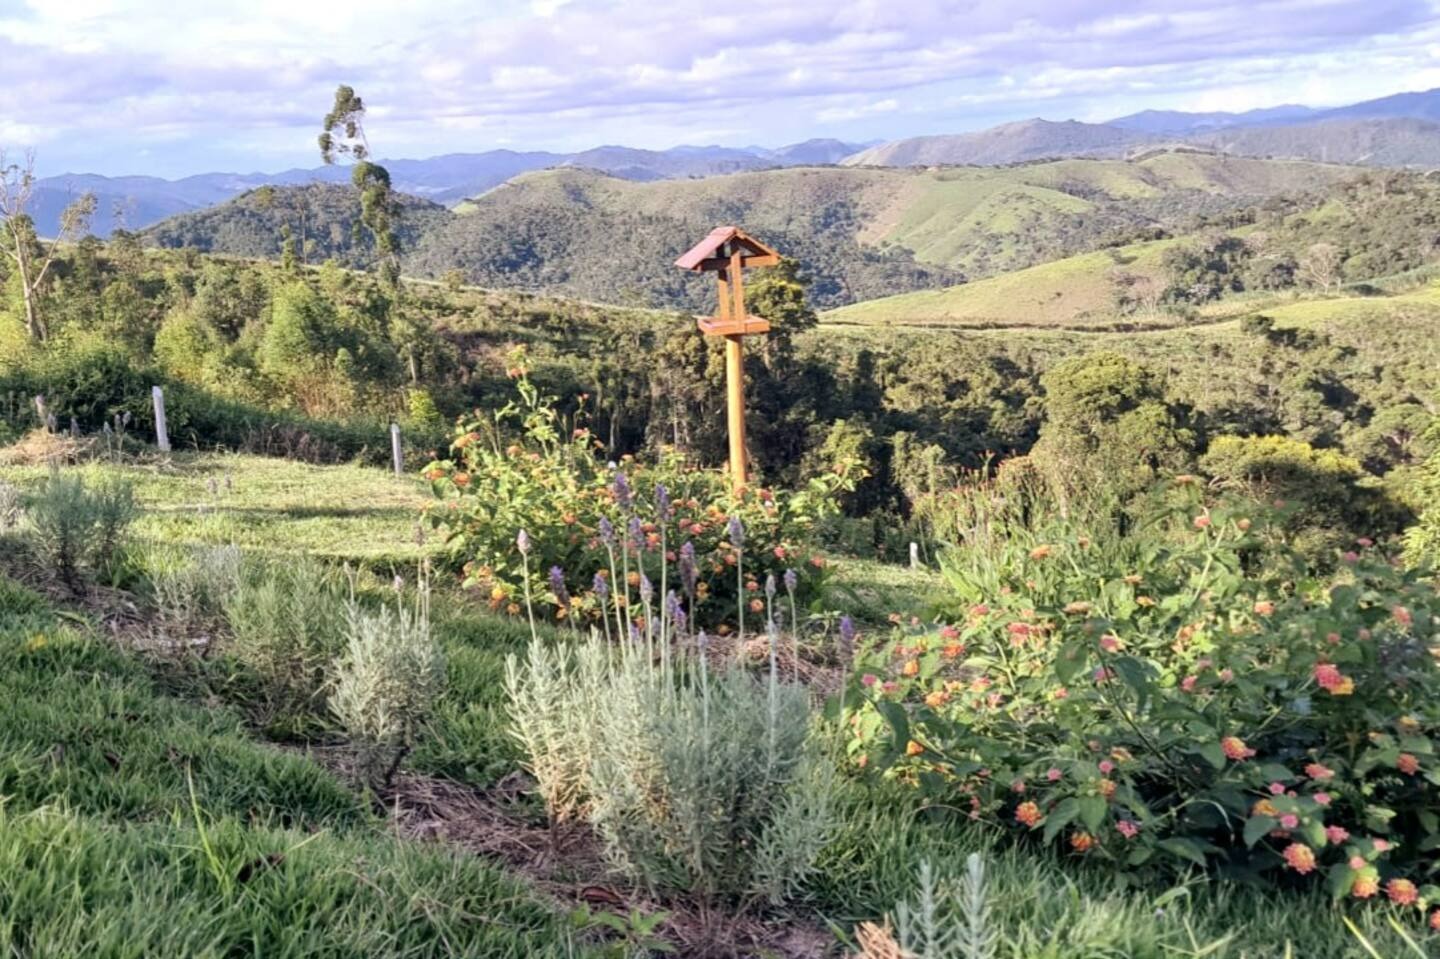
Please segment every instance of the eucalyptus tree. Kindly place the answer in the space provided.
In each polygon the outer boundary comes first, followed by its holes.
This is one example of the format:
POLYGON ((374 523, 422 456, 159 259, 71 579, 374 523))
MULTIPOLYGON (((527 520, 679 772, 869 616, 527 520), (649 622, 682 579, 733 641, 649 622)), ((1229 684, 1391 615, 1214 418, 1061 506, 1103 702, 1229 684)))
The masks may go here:
POLYGON ((93 194, 85 193, 69 203, 61 213, 57 234, 47 246, 39 239, 30 210, 36 187, 33 153, 26 153, 21 162, 10 162, 4 151, 0 149, 0 243, 9 259, 13 261, 24 309, 26 330, 33 340, 43 341, 49 338, 41 301, 45 283, 62 245, 88 234, 90 221, 96 209, 96 200, 93 194))

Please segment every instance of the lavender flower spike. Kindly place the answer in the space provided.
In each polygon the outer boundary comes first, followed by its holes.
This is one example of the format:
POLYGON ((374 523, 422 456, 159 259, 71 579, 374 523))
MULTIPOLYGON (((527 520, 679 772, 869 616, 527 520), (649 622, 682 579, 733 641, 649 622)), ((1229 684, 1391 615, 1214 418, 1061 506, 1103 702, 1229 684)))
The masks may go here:
POLYGON ((647 576, 642 573, 640 577, 639 587, 639 591, 642 602, 649 603, 653 597, 654 593, 653 585, 647 576))
POLYGON ((857 634, 853 621, 847 614, 841 617, 839 624, 840 644, 840 651, 847 659, 853 654, 854 644, 857 634))
POLYGON ((666 522, 670 519, 673 512, 671 500, 668 490, 664 484, 657 484, 655 490, 655 499, 657 519, 661 522, 666 522))
POLYGON ((633 507, 633 493, 624 472, 617 472, 613 481, 612 486, 616 501, 622 508, 628 511, 633 507))
POLYGON ((798 573, 792 568, 784 570, 783 578, 783 582, 787 591, 793 593, 798 585, 798 573))
POLYGON ((644 549, 646 541, 643 526, 638 516, 632 516, 628 528, 628 533, 631 543, 632 548, 638 551, 644 549))
POLYGON ((698 580, 698 568, 696 562, 695 550, 692 542, 686 541, 682 546, 679 552, 679 568, 683 586, 688 593, 694 593, 698 580))
POLYGON ((684 633, 686 626, 686 615, 682 604, 673 590, 668 593, 666 602, 668 613, 674 625, 677 633, 684 633))
POLYGON ((516 543, 517 547, 522 554, 528 554, 531 544, 530 538, 525 530, 521 529, 516 538, 516 543))
POLYGON ((607 600, 609 593, 609 586, 607 578, 602 574, 597 572, 594 577, 592 585, 593 592, 602 604, 607 600))
POLYGON ((569 606, 569 596, 566 588, 563 569, 557 565, 551 567, 549 571, 549 584, 559 606, 569 606))
POLYGON ((774 600, 777 590, 777 583, 774 574, 770 572, 767 576, 765 584, 765 591, 768 599, 774 600))
POLYGON ((743 548, 745 531, 742 523, 738 516, 730 516, 727 526, 730 542, 737 550, 743 548))
POLYGON ((615 529, 613 523, 606 517, 602 516, 599 521, 598 526, 599 535, 603 543, 607 546, 613 546, 615 539, 615 529))

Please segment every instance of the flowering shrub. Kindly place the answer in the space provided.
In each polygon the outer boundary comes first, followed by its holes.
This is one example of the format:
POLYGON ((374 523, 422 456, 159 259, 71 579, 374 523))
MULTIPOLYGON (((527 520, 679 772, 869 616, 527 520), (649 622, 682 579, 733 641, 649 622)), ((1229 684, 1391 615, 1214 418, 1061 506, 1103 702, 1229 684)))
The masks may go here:
POLYGON ((1440 846, 1440 665, 1440 595, 1424 573, 1401 570, 1363 541, 1342 557, 1338 575, 1322 582, 1265 534, 1265 525, 1241 503, 1205 504, 1198 488, 1182 479, 1153 525, 1126 536, 1124 546, 1096 542, 1061 520, 994 544, 984 557, 957 551, 947 571, 962 603, 940 628, 916 628, 861 645, 850 748, 859 763, 965 805, 976 819, 987 818, 1079 856, 1109 860, 1130 870, 1193 865, 1289 885, 1323 877, 1335 897, 1384 897, 1405 906, 1434 904, 1440 897, 1434 882, 1440 846))
POLYGON ((554 618, 609 623, 605 610, 632 603, 647 582, 665 594, 660 572, 665 565, 681 582, 670 584, 688 594, 689 609, 734 610, 737 593, 757 612, 766 575, 795 571, 789 580, 803 593, 814 588, 825 574, 825 561, 805 545, 815 522, 834 511, 837 496, 855 484, 858 469, 845 465, 791 494, 756 487, 734 497, 724 474, 697 468, 678 455, 668 454, 652 465, 628 457, 613 466, 600 457, 602 446, 581 421, 568 424, 518 367, 512 370, 520 396, 488 421, 477 418, 458 423, 450 459, 430 463, 424 472, 437 498, 426 510, 431 527, 441 530, 467 586, 484 590, 492 608, 521 615, 528 594, 554 618), (517 533, 524 530, 526 550, 517 546, 517 533), (740 523, 740 536, 731 531, 732 518, 740 523), (519 435, 509 442, 500 438, 508 431, 519 435))

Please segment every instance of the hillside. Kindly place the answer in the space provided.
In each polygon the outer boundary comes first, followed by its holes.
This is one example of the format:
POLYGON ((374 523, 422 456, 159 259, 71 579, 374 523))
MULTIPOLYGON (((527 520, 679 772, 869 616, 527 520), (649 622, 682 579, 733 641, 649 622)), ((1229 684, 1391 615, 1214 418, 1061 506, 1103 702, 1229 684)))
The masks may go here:
MULTIPOLYGON (((700 309, 710 302, 708 285, 671 267, 675 257, 717 223, 740 222, 800 262, 812 280, 812 302, 828 307, 987 276, 1086 251, 1116 236, 1188 228, 1197 218, 1215 216, 1280 194, 1317 192, 1356 172, 1347 167, 1163 152, 1139 161, 1068 160, 1013 167, 928 171, 863 168, 790 168, 699 179, 635 182, 576 168, 528 173, 456 207, 456 215, 416 200, 419 222, 407 226, 405 270, 415 276, 438 277, 458 268, 472 284, 550 292, 603 301, 700 309)), ((153 243, 248 255, 275 255, 283 222, 298 234, 305 195, 280 189, 161 223, 145 233, 153 243)), ((326 202, 312 213, 304 232, 316 242, 315 259, 335 254, 350 263, 364 258, 347 250, 353 207, 317 187, 308 187, 326 202)))
POLYGON ((1220 151, 1242 155, 1297 158, 1326 162, 1361 164, 1376 166, 1414 166, 1427 167, 1440 165, 1440 123, 1412 118, 1350 118, 1341 117, 1294 125, 1232 127, 1192 137, 1191 142, 1220 151))
POLYGON ((1092 251, 946 289, 921 291, 852 305, 827 313, 825 320, 839 324, 1025 328, 1055 326, 1073 330, 1177 326, 1197 311, 1209 319, 1255 308, 1257 296, 1281 300, 1317 289, 1332 290, 1343 284, 1375 286, 1388 278, 1432 271, 1440 257, 1440 185, 1420 174, 1373 174, 1345 182, 1316 204, 1275 201, 1232 215, 1228 231, 1212 228, 1185 236, 1092 251), (1318 244, 1332 251, 1329 257, 1310 261, 1318 244))
POLYGON ((852 166, 996 165, 1063 156, 1091 156, 1118 157, 1134 146, 1151 142, 1153 138, 1143 133, 1100 124, 1089 124, 1071 120, 1056 122, 1037 118, 1001 125, 974 133, 915 137, 878 145, 846 158, 842 163, 852 166))

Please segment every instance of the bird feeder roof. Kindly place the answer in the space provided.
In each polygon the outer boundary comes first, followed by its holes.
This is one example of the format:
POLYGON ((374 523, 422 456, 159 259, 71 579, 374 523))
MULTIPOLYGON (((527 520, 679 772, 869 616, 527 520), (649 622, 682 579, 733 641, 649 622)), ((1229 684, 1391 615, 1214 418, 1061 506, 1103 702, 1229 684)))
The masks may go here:
POLYGON ((738 247, 742 258, 742 266, 772 266, 779 263, 779 253, 734 226, 722 226, 714 229, 701 241, 675 261, 676 267, 697 272, 721 270, 729 266, 729 256, 725 246, 738 247))

